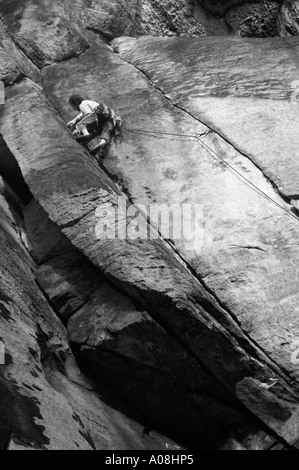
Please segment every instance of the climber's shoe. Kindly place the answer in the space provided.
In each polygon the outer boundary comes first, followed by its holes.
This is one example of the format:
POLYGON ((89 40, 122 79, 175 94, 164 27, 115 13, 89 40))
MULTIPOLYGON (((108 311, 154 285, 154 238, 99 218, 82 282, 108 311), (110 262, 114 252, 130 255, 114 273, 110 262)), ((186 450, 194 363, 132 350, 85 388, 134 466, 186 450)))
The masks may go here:
POLYGON ((99 144, 97 145, 91 150, 90 149, 90 154, 93 156, 95 156, 103 147, 104 146, 99 144))
POLYGON ((100 143, 93 148, 90 152, 90 154, 94 156, 95 155, 107 144, 107 141, 104 139, 102 139, 100 143))

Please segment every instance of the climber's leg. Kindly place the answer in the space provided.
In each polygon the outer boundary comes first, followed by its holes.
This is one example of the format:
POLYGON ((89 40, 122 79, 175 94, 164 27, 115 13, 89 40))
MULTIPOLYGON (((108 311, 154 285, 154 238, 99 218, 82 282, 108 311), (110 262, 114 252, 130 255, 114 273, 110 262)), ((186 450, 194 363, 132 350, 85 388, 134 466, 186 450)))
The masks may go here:
POLYGON ((111 139, 111 135, 114 130, 114 126, 112 121, 108 120, 103 126, 102 131, 100 137, 100 141, 103 140, 107 141, 105 142, 108 143, 109 143, 111 139))
POLYGON ((82 135, 87 137, 91 135, 90 134, 87 128, 88 126, 89 125, 94 124, 96 121, 96 117, 94 113, 93 113, 86 116, 77 124, 76 129, 76 134, 82 135))

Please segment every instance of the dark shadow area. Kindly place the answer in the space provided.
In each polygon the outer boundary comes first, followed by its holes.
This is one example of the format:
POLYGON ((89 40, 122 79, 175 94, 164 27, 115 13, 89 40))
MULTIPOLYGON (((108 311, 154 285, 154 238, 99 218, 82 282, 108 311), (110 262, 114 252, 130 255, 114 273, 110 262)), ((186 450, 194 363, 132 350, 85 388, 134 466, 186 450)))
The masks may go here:
POLYGON ((3 178, 17 194, 25 205, 26 205, 34 198, 30 191, 24 179, 21 171, 16 159, 7 146, 7 145, 0 134, 0 174, 3 178))
POLYGON ((72 343, 72 349, 82 373, 94 382, 94 391, 99 394, 103 402, 144 426, 144 434, 154 431, 158 432, 186 448, 199 450, 219 448, 222 439, 226 439, 229 432, 230 424, 221 423, 215 417, 205 413, 201 407, 197 405, 179 384, 176 380, 172 380, 168 375, 147 367, 131 359, 112 352, 96 350, 92 348, 81 348, 76 344, 72 343))

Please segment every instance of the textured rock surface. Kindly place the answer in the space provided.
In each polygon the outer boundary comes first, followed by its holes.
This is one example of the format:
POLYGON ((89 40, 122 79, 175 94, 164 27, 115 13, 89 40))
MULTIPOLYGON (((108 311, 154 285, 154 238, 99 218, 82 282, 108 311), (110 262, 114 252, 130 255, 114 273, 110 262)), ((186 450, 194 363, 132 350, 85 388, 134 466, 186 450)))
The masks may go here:
POLYGON ((19 166, 16 160, 8 148, 2 137, 0 135, 0 172, 6 183, 7 183, 16 191, 22 199, 25 204, 29 203, 32 198, 32 195, 25 182, 23 177, 19 166))
POLYGON ((139 311, 130 300, 112 287, 93 267, 84 256, 75 250, 36 202, 32 201, 25 209, 25 225, 33 247, 38 247, 38 259, 41 264, 35 272, 37 281, 59 313, 65 324, 71 316, 68 326, 70 340, 83 354, 85 364, 94 378, 120 391, 121 396, 140 410, 148 427, 161 428, 171 436, 196 447, 204 448, 216 444, 217 440, 223 440, 229 429, 239 427, 249 420, 231 399, 212 376, 206 373, 185 348, 174 339, 145 312, 139 311))
POLYGON ((296 154, 298 143, 298 110, 289 99, 289 91, 296 76, 296 65, 292 59, 292 48, 279 41, 276 46, 280 56, 273 52, 273 58, 277 63, 277 72, 273 67, 273 61, 266 61, 269 43, 256 40, 252 42, 226 41, 227 69, 223 64, 221 72, 213 67, 224 48, 218 41, 212 41, 215 48, 211 51, 209 38, 194 42, 187 57, 183 40, 155 40, 140 39, 122 53, 121 57, 141 68, 166 95, 186 119, 193 119, 195 128, 205 122, 212 133, 203 138, 204 146, 192 141, 184 146, 190 162, 183 174, 179 158, 173 158, 174 149, 167 140, 168 149, 163 154, 163 160, 157 159, 158 170, 152 167, 159 143, 150 136, 153 155, 147 155, 143 162, 144 174, 134 170, 135 163, 134 144, 124 151, 131 156, 124 165, 121 159, 111 157, 106 163, 110 172, 114 171, 124 182, 135 201, 149 204, 153 199, 158 203, 175 202, 182 200, 203 205, 204 218, 204 243, 197 252, 187 243, 178 245, 182 254, 192 265, 200 277, 230 311, 237 315, 243 329, 269 353, 280 366, 296 376, 298 368, 291 363, 293 335, 298 330, 297 315, 293 308, 296 303, 298 276, 297 267, 298 249, 295 241, 297 221, 285 212, 293 209, 278 194, 256 166, 260 166, 264 172, 287 196, 297 193, 298 168, 296 154), (223 167, 223 163, 216 155, 224 157, 227 162, 282 207, 278 207, 223 167), (168 186, 155 181, 151 184, 143 177, 150 172, 163 174, 163 169, 171 166, 172 174, 168 186), (247 63, 251 48, 255 48, 257 41, 260 47, 260 56, 253 60, 252 68, 243 76, 242 56, 247 63), (167 59, 180 70, 183 87, 173 79, 167 59), (273 70, 272 79, 281 95, 274 95, 273 86, 269 86, 266 70, 273 70), (230 50, 235 59, 238 50, 238 67, 230 74, 230 50), (199 47, 210 52, 205 61, 197 61, 199 47), (280 107, 283 124, 278 133, 276 113, 280 107), (160 51, 159 58, 150 52, 151 47, 160 51), (260 90, 255 100, 250 94, 253 89, 260 90), (219 74, 219 82, 212 82, 211 77, 219 74), (134 173, 134 186, 130 183, 134 173), (188 188, 182 184, 188 180, 188 188), (254 75, 259 69, 259 76, 254 75), (263 62, 264 70, 260 66, 263 62))
MULTIPOLYGON (((7 181, 0 184, 0 216, 1 270, 0 281, 1 337, 6 349, 5 365, 0 366, 1 415, 5 424, 0 433, 0 448, 133 449, 177 447, 161 436, 143 439, 140 422, 194 448, 267 448, 274 443, 267 429, 280 441, 295 444, 299 436, 298 417, 299 391, 297 366, 292 359, 298 332, 297 308, 298 298, 298 245, 296 208, 298 169, 296 164, 297 134, 296 40, 255 40, 211 38, 122 38, 109 47, 103 43, 109 38, 123 34, 203 35, 227 32, 223 15, 230 16, 234 31, 240 35, 248 7, 237 2, 169 2, 167 10, 165 2, 81 2, 70 12, 67 2, 29 1, 0 3, 0 14, 7 31, 2 30, 3 75, 7 88, 5 107, 0 109, 0 172, 7 181), (121 113, 125 122, 125 140, 112 148, 105 161, 97 162, 73 139, 64 123, 73 116, 66 101, 73 90, 107 103, 121 113), (131 201, 144 205, 143 212, 151 204, 196 204, 198 233, 184 227, 184 237, 161 228, 161 236, 155 231, 158 221, 139 214, 136 206, 125 212, 131 201), (115 223, 115 218, 130 237, 107 239, 102 229, 104 223, 115 223), (99 40, 85 29, 94 29, 101 35, 99 40), (69 339, 81 369, 81 373, 70 350, 69 339), (150 230, 155 239, 141 238, 150 230), (110 390, 114 390, 121 399, 117 402, 110 390), (22 202, 6 184, 10 182, 22 202), (40 77, 34 64, 42 68, 40 77)), ((252 9, 262 8, 261 3, 252 3, 252 9)))
MULTIPOLYGON (((0 412, 1 420, 0 443, 1 450, 7 448, 68 449, 90 449, 165 448, 166 440, 158 435, 148 438, 142 438, 142 427, 99 399, 98 395, 90 390, 94 387, 81 374, 72 356, 64 327, 46 301, 42 293, 37 287, 33 273, 35 264, 23 245, 16 224, 16 209, 11 209, 1 194, 0 196, 1 223, 0 228, 1 260, 0 291, 0 304, 1 340, 5 346, 4 364, 0 364, 0 412)), ((109 398, 111 403, 112 396, 110 391, 109 398)), ((101 396, 105 396, 104 388, 101 396)), ((4 187, 1 180, 0 187, 4 187)))
POLYGON ((64 60, 72 56, 76 56, 88 47, 88 41, 80 29, 73 23, 55 13, 52 2, 45 0, 34 1, 26 0, 23 2, 9 0, 1 2, 0 9, 1 17, 9 33, 17 44, 38 67, 44 66, 55 61, 64 60))
POLYGON ((69 2, 61 1, 57 3, 59 11, 68 18, 85 28, 90 28, 108 38, 112 38, 124 35, 141 35, 148 34, 156 36, 169 35, 207 35, 228 34, 228 28, 223 18, 218 18, 214 16, 209 12, 201 7, 195 0, 153 0, 135 0, 125 1, 121 0, 103 1, 93 1, 86 4, 86 0, 79 0, 71 10, 69 2))
POLYGON ((223 18, 216 18, 211 14, 202 8, 196 1, 189 0, 151 1, 145 0, 140 3, 139 10, 137 11, 135 25, 130 35, 141 35, 148 34, 156 36, 169 36, 173 35, 198 36, 228 34, 228 29, 223 18))
MULTIPOLYGON (((26 227, 34 246, 47 246, 41 241, 46 239, 49 249, 43 252, 43 256, 46 260, 35 272, 37 280, 59 312, 64 321, 75 313, 68 325, 70 340, 79 347, 81 343, 84 361, 94 378, 98 378, 121 392, 121 396, 130 401, 141 410, 148 427, 161 427, 170 435, 195 447, 205 448, 216 444, 218 438, 222 441, 230 428, 236 433, 248 420, 214 379, 202 369, 184 348, 162 328, 145 312, 139 312, 127 298, 113 288, 104 278, 94 271, 85 258, 62 241, 64 237, 53 224, 48 221, 45 212, 33 201, 26 209, 25 214, 26 227), (68 252, 64 255, 51 252, 54 239, 57 245, 68 252)), ((271 440, 262 434, 251 443, 252 448, 262 448, 270 445, 271 440)), ((252 422, 246 431, 253 434, 257 431, 252 422)), ((241 433, 240 440, 245 437, 241 433)))
POLYGON ((281 2, 279 1, 261 1, 257 2, 248 2, 229 9, 225 15, 226 22, 234 33, 241 36, 250 37, 270 37, 279 35, 278 21, 281 2))
MULTIPOLYGON (((171 247, 161 241, 139 240, 113 240, 97 239, 95 228, 99 222, 99 217, 110 202, 116 203, 115 198, 121 192, 105 174, 71 138, 58 117, 54 114, 38 86, 27 80, 10 90, 1 124, 1 130, 10 148, 17 158, 26 180, 34 195, 71 241, 103 272, 128 294, 144 306, 155 319, 167 326, 168 330, 179 336, 186 345, 223 385, 249 406, 242 380, 244 375, 252 375, 251 387, 256 388, 256 395, 260 397, 249 408, 262 417, 278 433, 291 440, 297 435, 296 427, 290 427, 287 420, 296 421, 296 405, 284 380, 282 370, 277 369, 278 379, 268 366, 275 369, 275 365, 245 337, 231 316, 216 302, 178 259, 171 247), (270 403, 277 393, 287 399, 282 404, 284 411, 279 415, 271 409, 270 403), (279 385, 273 386, 268 394, 258 394, 263 382, 273 385, 270 379, 278 380, 279 385), (46 120, 48 128, 47 135, 39 131, 33 140, 30 129, 41 129, 46 120), (28 132, 25 138, 18 132, 24 122, 28 122, 28 132), (15 108, 21 104, 23 111, 23 116, 16 115, 15 108), (249 348, 251 356, 243 350, 237 339, 249 348), (256 357, 265 364, 262 368, 256 357), (10 125, 14 115, 14 126, 10 125), (213 352, 209 347, 213 343, 213 352)), ((148 82, 132 67, 126 65, 114 55, 108 47, 97 44, 94 48, 73 62, 45 68, 43 75, 43 82, 47 93, 61 114, 66 117, 65 101, 61 98, 64 88, 68 90, 79 84, 81 66, 85 84, 85 90, 97 95, 99 64, 103 64, 110 70, 109 93, 120 89, 118 84, 122 81, 122 97, 132 99, 129 90, 141 90, 144 97, 144 86, 148 88, 148 82), (98 74, 95 82, 92 67, 86 75, 86 64, 93 65, 98 74), (72 66, 76 69, 76 82, 68 82, 73 79, 72 66), (124 76, 128 88, 124 88, 124 76)), ((172 107, 163 112, 172 120, 172 107)), ((101 87, 102 97, 109 98, 106 90, 101 87)), ((143 98, 138 104, 144 116, 143 98)), ((137 108, 132 109, 127 105, 127 110, 132 112, 132 118, 137 108)), ((164 99, 158 98, 162 110, 164 106, 164 99)), ((114 99, 120 96, 114 92, 114 99)), ((104 73, 103 65, 100 69, 104 73)))
POLYGON ((60 0, 54 2, 58 11, 59 11, 73 22, 77 23, 84 28, 89 28, 101 34, 105 37, 112 38, 121 35, 129 35, 133 32, 137 14, 140 9, 140 0, 93 0, 86 2, 86 0, 79 0, 75 2, 60 0))
POLYGON ((293 36, 298 36, 299 32, 299 5, 298 1, 290 0, 284 0, 281 8, 279 22, 280 31, 280 35, 284 37, 293 36))
POLYGON ((5 85, 9 85, 22 77, 27 76, 36 80, 38 79, 38 70, 28 59, 16 46, 6 32, 4 26, 0 20, 0 80, 2 80, 5 85))

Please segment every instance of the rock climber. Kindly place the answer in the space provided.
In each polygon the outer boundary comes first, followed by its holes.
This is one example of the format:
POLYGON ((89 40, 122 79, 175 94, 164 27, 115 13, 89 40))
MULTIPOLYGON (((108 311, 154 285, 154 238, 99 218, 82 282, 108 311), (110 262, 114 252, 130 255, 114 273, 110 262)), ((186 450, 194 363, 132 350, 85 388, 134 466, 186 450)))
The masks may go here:
POLYGON ((112 136, 117 128, 120 128, 121 124, 121 119, 113 110, 102 103, 99 103, 95 101, 85 99, 78 94, 74 94, 70 96, 69 101, 70 106, 79 113, 75 118, 67 123, 68 127, 72 127, 76 125, 73 135, 80 141, 91 138, 91 132, 97 129, 100 131, 99 143, 96 148, 99 149, 103 147, 110 142, 112 136))

